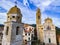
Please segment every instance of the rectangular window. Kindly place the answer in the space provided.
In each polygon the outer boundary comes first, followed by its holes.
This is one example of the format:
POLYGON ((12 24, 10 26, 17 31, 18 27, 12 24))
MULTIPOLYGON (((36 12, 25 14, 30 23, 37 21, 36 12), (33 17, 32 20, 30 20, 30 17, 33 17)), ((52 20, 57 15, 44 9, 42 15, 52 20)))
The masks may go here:
POLYGON ((30 37, 28 39, 30 42, 30 37))
POLYGON ((27 34, 30 36, 30 33, 27 34))

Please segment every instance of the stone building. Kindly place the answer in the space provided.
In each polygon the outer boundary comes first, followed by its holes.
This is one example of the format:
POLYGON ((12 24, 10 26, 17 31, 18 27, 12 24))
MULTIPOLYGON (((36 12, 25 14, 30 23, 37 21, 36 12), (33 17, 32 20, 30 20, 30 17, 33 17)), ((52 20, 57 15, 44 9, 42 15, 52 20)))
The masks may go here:
POLYGON ((2 39, 3 35, 4 25, 0 24, 0 45, 2 45, 2 39))
POLYGON ((22 33, 23 35, 23 27, 24 29, 23 25, 24 25, 22 22, 22 15, 20 10, 15 4, 15 6, 11 8, 7 14, 7 20, 4 24, 4 29, 3 34, 2 45, 22 45, 23 43, 23 38, 22 33))
POLYGON ((40 39, 40 43, 43 44, 44 43, 46 45, 57 45, 56 36, 56 32, 55 25, 53 23, 52 19, 48 17, 47 19, 46 17, 44 24, 41 24, 41 13, 39 8, 38 7, 36 14, 36 23, 37 35, 39 41, 40 39))
POLYGON ((54 25, 52 19, 48 18, 46 19, 45 20, 45 21, 43 25, 43 36, 44 38, 43 39, 45 44, 48 45, 48 44, 53 45, 57 45, 56 36, 56 30, 54 25))

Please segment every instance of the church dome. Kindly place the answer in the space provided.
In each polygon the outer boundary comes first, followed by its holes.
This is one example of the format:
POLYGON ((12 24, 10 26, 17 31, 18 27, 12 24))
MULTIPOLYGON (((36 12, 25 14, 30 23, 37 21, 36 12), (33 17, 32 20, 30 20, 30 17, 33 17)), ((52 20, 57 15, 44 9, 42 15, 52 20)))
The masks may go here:
POLYGON ((45 21, 46 21, 50 20, 52 23, 52 19, 48 17, 48 18, 45 19, 45 21))
POLYGON ((20 9, 16 6, 15 6, 11 8, 7 14, 20 14, 21 13, 20 9))

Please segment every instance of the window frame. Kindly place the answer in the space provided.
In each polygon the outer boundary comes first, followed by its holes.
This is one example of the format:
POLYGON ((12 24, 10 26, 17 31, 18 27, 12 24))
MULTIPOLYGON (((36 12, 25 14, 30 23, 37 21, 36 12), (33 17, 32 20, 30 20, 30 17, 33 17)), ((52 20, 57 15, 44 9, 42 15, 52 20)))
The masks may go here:
POLYGON ((48 41, 49 39, 49 43, 51 43, 51 39, 49 37, 48 41))
POLYGON ((17 26, 16 29, 16 35, 19 35, 19 26, 17 26))
POLYGON ((9 28, 7 25, 6 32, 6 36, 7 34, 8 36, 9 28))

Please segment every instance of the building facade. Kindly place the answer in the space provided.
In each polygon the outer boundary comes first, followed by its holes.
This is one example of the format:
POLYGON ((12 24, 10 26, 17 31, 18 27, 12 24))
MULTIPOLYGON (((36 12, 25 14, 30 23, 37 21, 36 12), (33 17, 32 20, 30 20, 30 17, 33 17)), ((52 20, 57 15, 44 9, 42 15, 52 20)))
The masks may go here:
POLYGON ((11 8, 7 14, 7 22, 4 23, 4 29, 3 34, 2 45, 22 45, 23 43, 23 39, 22 41, 23 37, 22 35, 23 33, 23 29, 22 16, 20 9, 15 5, 15 6, 11 8))
POLYGON ((33 27, 29 25, 24 25, 23 36, 23 41, 24 45, 31 45, 32 40, 33 42, 34 34, 34 27, 33 27))
POLYGON ((4 25, 0 25, 0 45, 2 45, 2 39, 3 35, 4 25))
POLYGON ((43 37, 45 45, 49 45, 47 44, 52 45, 57 45, 56 36, 56 30, 54 25, 52 19, 49 18, 45 19, 45 23, 43 25, 43 31, 44 39, 43 37))
POLYGON ((37 35, 39 41, 40 39, 40 43, 47 45, 57 45, 56 36, 56 31, 55 27, 51 18, 49 18, 45 19, 45 20, 44 24, 41 24, 41 13, 39 8, 37 9, 36 18, 36 23, 37 35))

